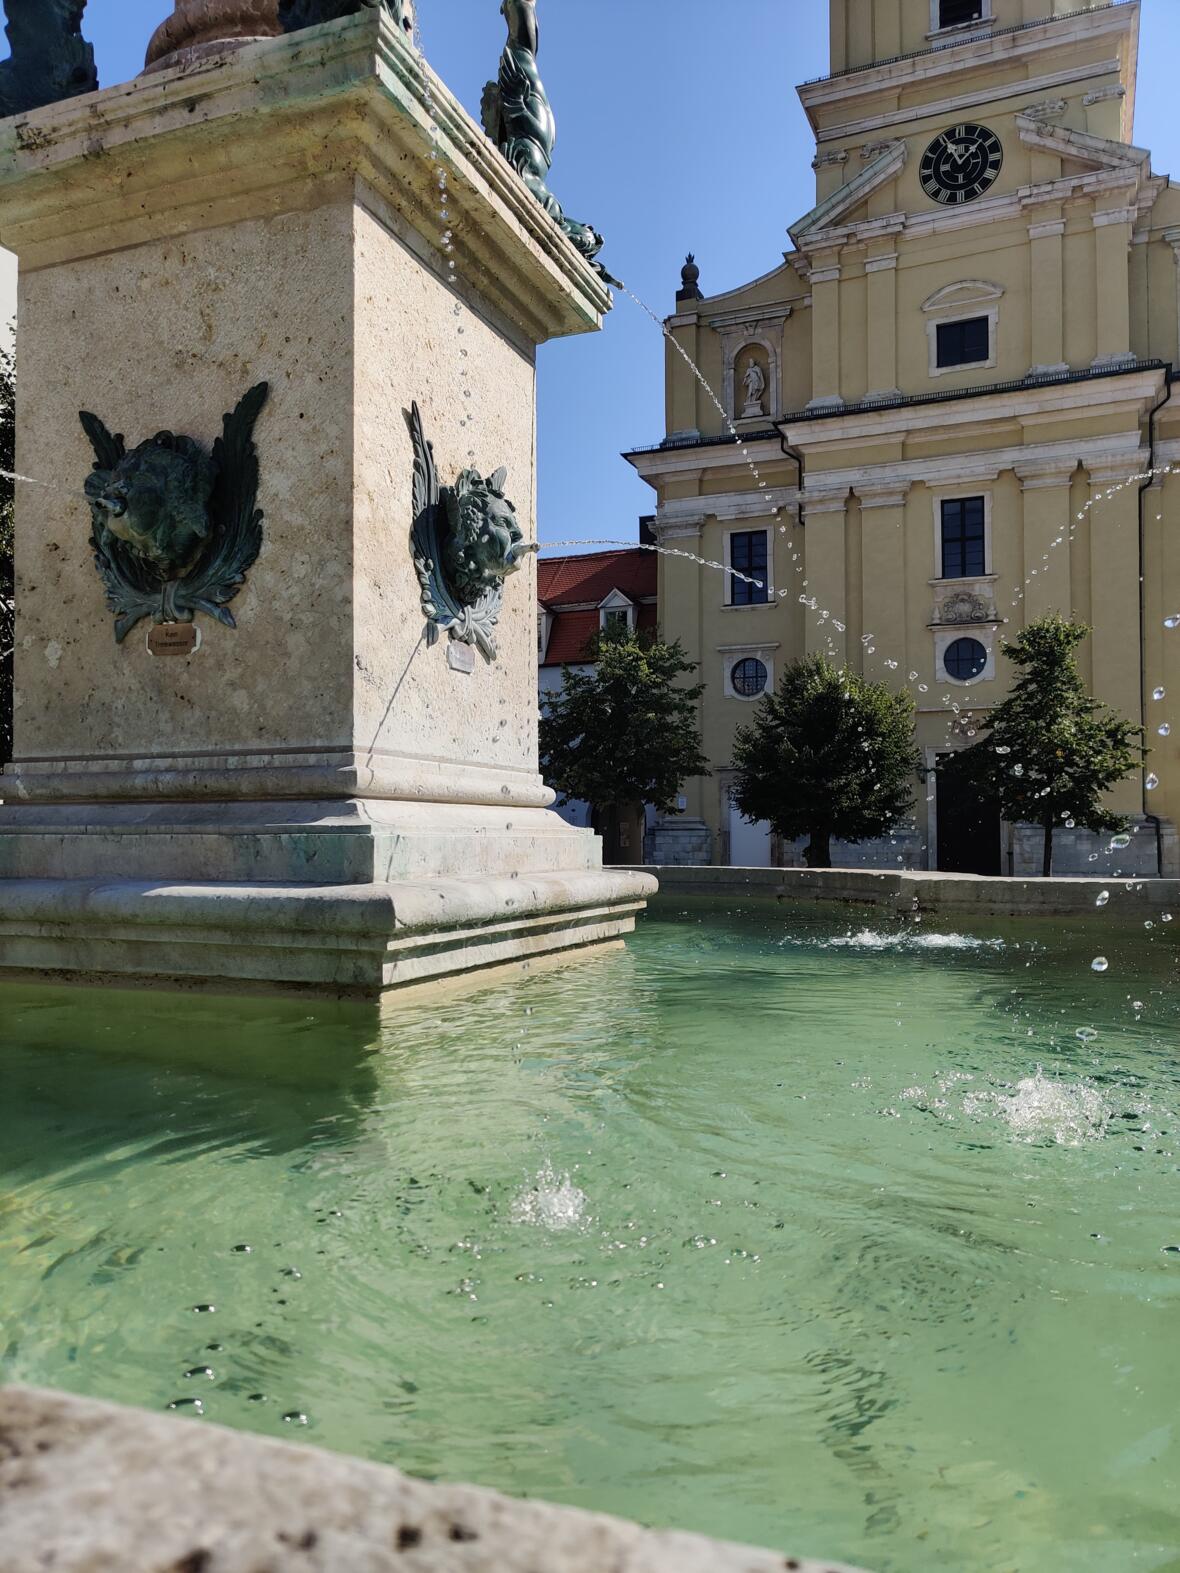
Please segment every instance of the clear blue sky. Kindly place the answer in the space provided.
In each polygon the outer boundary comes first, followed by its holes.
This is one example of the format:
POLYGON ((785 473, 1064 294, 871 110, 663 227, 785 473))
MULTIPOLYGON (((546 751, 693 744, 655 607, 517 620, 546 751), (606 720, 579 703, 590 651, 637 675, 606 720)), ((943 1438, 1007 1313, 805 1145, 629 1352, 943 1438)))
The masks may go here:
MULTIPOLYGON (((684 253, 695 250, 708 293, 731 288, 774 267, 788 243, 785 227, 813 203, 812 141, 793 86, 827 71, 827 2, 821 0, 539 0, 542 29, 541 67, 558 117, 559 137, 552 185, 571 215, 592 222, 608 236, 603 261, 663 315, 672 309, 684 253)), ((540 531, 543 540, 604 536, 634 538, 637 514, 650 510, 652 494, 618 455, 623 449, 661 438, 663 430, 663 354, 658 330, 622 298, 603 334, 548 345, 540 355, 540 531)), ((425 50, 435 69, 477 118, 483 84, 493 74, 505 34, 497 0, 418 0, 425 50)), ((1180 178, 1180 130, 1174 99, 1180 56, 1180 0, 1146 0, 1136 141, 1153 149, 1155 170, 1180 178)), ((97 50, 102 84, 111 85, 137 74, 151 30, 171 10, 171 0, 89 0, 86 29, 97 50)))

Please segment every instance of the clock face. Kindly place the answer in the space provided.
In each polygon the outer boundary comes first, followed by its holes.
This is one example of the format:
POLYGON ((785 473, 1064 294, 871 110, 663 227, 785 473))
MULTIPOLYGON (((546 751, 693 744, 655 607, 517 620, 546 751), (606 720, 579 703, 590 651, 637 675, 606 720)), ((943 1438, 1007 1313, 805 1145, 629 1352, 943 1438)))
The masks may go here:
POLYGON ((965 122, 944 131, 931 143, 922 160, 921 179, 924 190, 935 201, 945 206, 961 205, 982 196, 996 180, 1003 165, 1003 149, 999 137, 987 127, 965 122))

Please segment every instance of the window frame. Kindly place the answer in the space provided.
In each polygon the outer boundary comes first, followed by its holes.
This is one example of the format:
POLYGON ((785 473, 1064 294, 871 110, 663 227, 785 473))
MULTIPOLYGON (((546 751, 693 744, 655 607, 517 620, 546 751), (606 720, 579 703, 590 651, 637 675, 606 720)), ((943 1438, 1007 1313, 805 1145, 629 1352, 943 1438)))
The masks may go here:
POLYGON ((599 604, 598 610, 599 632, 604 634, 613 618, 620 618, 625 621, 628 633, 632 634, 636 631, 638 619, 638 606, 620 591, 614 590, 599 604))
POLYGON ((720 647, 723 664, 723 690, 726 698, 745 704, 756 704, 774 691, 776 682, 775 652, 780 648, 780 643, 776 642, 772 644, 756 645, 737 645, 720 647), (733 685, 733 673, 738 664, 748 659, 756 659, 763 665, 767 674, 766 687, 757 695, 741 694, 733 685))
MULTIPOLYGON (((727 529, 724 533, 723 562, 725 568, 732 572, 726 574, 724 581, 724 604, 726 609, 745 611, 773 605, 775 598, 773 564, 773 535, 769 526, 752 525, 748 527, 727 529), (734 537, 760 535, 764 538, 766 555, 765 582, 762 598, 746 600, 734 599, 743 583, 730 576, 735 567, 733 559, 734 537)), ((743 567, 736 571, 757 575, 757 570, 743 567)))
POLYGON ((993 579, 992 494, 989 490, 971 489, 936 492, 933 498, 935 565, 934 584, 969 585, 993 579), (943 521, 944 504, 969 501, 981 498, 983 505, 983 530, 984 564, 983 572, 978 574, 947 575, 944 557, 943 521))
POLYGON ((939 379, 966 371, 995 369, 998 359, 999 306, 996 302, 981 309, 977 306, 966 306, 942 315, 933 313, 928 317, 927 326, 929 363, 929 374, 932 379, 939 379), (969 362, 960 362, 945 366, 939 365, 939 329, 956 325, 960 323, 985 319, 988 324, 988 353, 985 359, 969 362))
POLYGON ((935 322, 934 327, 936 369, 940 371, 962 370, 985 366, 994 360, 993 348, 994 318, 986 312, 973 316, 958 316, 935 322), (983 327, 985 343, 983 354, 969 358, 965 355, 959 359, 943 361, 944 336, 949 330, 964 329, 979 325, 983 327))
POLYGON ((949 680, 964 684, 970 684, 980 677, 987 667, 988 652, 987 645, 972 632, 960 632, 951 640, 942 653, 942 663, 949 680), (952 671, 949 665, 949 655, 956 647, 967 644, 975 646, 980 652, 982 659, 976 671, 967 676, 952 671))
POLYGON ((975 29, 988 25, 993 21, 993 0, 981 0, 980 16, 961 22, 943 22, 942 17, 943 0, 931 0, 929 37, 933 38, 950 33, 975 29))
POLYGON ((936 680, 959 689, 970 688, 996 679, 996 630, 993 624, 986 625, 956 625, 935 630, 935 668, 936 680), (986 661, 982 670, 973 677, 968 679, 952 676, 945 663, 946 653, 955 642, 965 638, 972 639, 983 647, 986 653, 986 661))

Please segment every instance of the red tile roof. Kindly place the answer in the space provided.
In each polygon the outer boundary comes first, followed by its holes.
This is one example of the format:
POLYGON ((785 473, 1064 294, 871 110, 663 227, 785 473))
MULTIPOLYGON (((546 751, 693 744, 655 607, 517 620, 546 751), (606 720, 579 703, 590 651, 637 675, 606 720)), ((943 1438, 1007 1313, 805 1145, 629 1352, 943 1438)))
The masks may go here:
POLYGON ((638 605, 637 626, 643 631, 657 628, 657 565, 655 552, 633 548, 538 560, 538 594, 540 602, 553 613, 548 643, 540 662, 547 666, 581 663, 587 659, 587 647, 600 629, 599 605, 616 589, 638 605))
POLYGON ((633 600, 657 595, 657 557, 654 551, 628 548, 566 557, 539 557, 538 562, 538 597, 544 604, 556 610, 566 604, 592 602, 596 607, 614 590, 618 590, 633 600))

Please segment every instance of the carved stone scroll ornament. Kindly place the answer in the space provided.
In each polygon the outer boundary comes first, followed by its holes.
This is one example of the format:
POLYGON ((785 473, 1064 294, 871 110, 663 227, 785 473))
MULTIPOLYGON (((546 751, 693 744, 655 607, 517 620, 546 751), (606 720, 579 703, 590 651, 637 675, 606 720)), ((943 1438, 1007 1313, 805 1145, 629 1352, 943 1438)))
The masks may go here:
POLYGON ((11 55, 0 64, 0 118, 25 113, 49 104, 98 90, 93 47, 83 39, 81 29, 86 0, 3 0, 11 55))
POLYGON ((426 439, 417 403, 408 416, 414 455, 412 554, 420 585, 429 643, 434 644, 443 631, 459 642, 477 647, 489 663, 497 658, 495 630, 503 605, 505 580, 522 566, 523 559, 538 547, 525 541, 512 503, 503 495, 507 472, 502 468, 486 479, 474 470, 464 470, 453 487, 439 485, 432 444, 426 439))
POLYGON ((605 241, 590 225, 568 218, 548 185, 556 138, 555 116, 538 69, 539 31, 535 0, 502 0, 501 10, 508 24, 509 39, 501 58, 498 80, 487 84, 483 97, 482 112, 484 128, 540 203, 607 284, 622 287, 596 259, 605 241))
POLYGON ((944 598, 941 602, 938 611, 938 618, 941 623, 952 625, 976 625, 994 621, 994 609, 984 597, 967 591, 957 591, 944 598))
POLYGON ((122 435, 112 435, 97 415, 82 411, 79 418, 95 452, 95 465, 84 486, 91 507, 95 564, 106 588, 108 608, 115 614, 115 638, 120 644, 138 621, 150 616, 155 623, 191 623, 199 610, 230 628, 237 626, 227 604, 236 597, 261 549, 263 513, 255 507, 260 472, 252 434, 269 392, 265 382, 249 391, 223 423, 223 433, 208 454, 195 440, 163 431, 128 452, 122 435))

